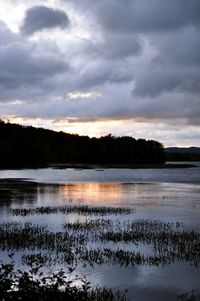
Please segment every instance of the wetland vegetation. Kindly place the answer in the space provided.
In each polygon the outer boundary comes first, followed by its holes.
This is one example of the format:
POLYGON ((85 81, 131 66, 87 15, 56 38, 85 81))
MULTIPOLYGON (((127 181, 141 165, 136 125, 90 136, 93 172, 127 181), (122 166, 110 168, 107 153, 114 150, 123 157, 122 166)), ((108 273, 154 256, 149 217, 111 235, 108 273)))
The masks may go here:
POLYGON ((151 300, 160 299, 164 301, 187 300, 199 300, 199 286, 194 284, 199 274, 200 253, 199 208, 199 190, 198 185, 187 185, 159 184, 130 183, 120 184, 106 183, 74 184, 66 185, 33 183, 32 178, 30 183, 23 181, 3 180, 0 186, 1 197, 0 250, 2 263, 1 272, 5 274, 0 281, 1 292, 5 296, 4 300, 24 300, 28 290, 30 295, 33 286, 35 291, 32 295, 38 300, 37 292, 41 295, 42 300, 48 300, 50 290, 55 300, 62 300, 68 298, 72 300, 151 300), (145 291, 143 285, 137 284, 138 270, 142 281, 150 271, 150 288, 153 292, 145 291), (174 289, 168 293, 160 288, 162 277, 164 282, 163 287, 173 285, 174 289), (177 289, 176 278, 184 283, 177 289), (166 274, 170 270, 174 274, 166 274), (12 282, 12 288, 8 284, 12 282), (105 279, 100 275, 105 275, 105 279))
MULTIPOLYGON (((184 224, 178 221, 175 223, 158 220, 142 219, 130 219, 128 215, 125 220, 98 217, 98 215, 113 214, 123 215, 132 212, 126 208, 120 207, 94 207, 80 206, 51 207, 30 209, 11 209, 11 213, 22 218, 32 214, 44 214, 66 213, 78 214, 79 218, 72 222, 63 223, 62 231, 57 232, 48 230, 48 225, 44 226, 25 222, 0 223, 0 249, 7 252, 12 259, 15 252, 21 252, 21 264, 32 268, 27 272, 27 268, 17 271, 14 266, 14 260, 10 263, 2 263, 0 267, 0 295, 5 297, 1 300, 24 300, 31 295, 32 300, 67 300, 92 300, 96 301, 107 300, 126 301, 126 295, 122 293, 103 288, 91 288, 90 283, 84 278, 70 278, 70 274, 80 265, 117 265, 126 267, 138 265, 151 266, 160 266, 169 265, 178 261, 188 262, 198 268, 200 261, 200 232, 184 230, 184 224), (44 272, 44 267, 61 266, 66 268, 50 275, 44 272), (108 242, 113 244, 126 243, 121 247, 105 247, 108 242), (142 252, 139 247, 151 245, 151 250, 142 252), (137 249, 134 251, 128 249, 129 244, 137 249), (80 285, 74 285, 78 280, 80 285), (96 243, 96 248, 91 244, 96 243)), ((192 299, 186 294, 182 294, 179 299, 183 300, 196 300, 194 294, 192 299)))
MULTIPOLYGON (((114 221, 110 219, 91 219, 91 207, 87 207, 90 218, 72 223, 65 223, 63 226, 63 231, 55 232, 50 231, 44 226, 35 225, 27 222, 3 223, 0 224, 0 249, 9 251, 18 250, 47 251, 52 251, 53 257, 55 253, 62 263, 70 263, 84 262, 88 264, 104 264, 106 263, 124 265, 162 265, 169 264, 175 261, 186 261, 198 267, 200 260, 200 232, 194 231, 185 231, 184 226, 177 222, 176 224, 163 222, 158 220, 135 220, 131 221, 127 219, 123 222, 118 220, 114 221), (116 244, 122 243, 135 245, 136 248, 141 245, 151 246, 151 251, 143 254, 138 250, 134 251, 127 250, 127 247, 114 249, 112 247, 108 248, 105 244, 109 242, 116 244), (101 246, 92 247, 91 243, 97 243, 101 242, 101 246)), ((118 208, 117 214, 126 212, 125 208, 118 208)), ((108 212, 114 213, 112 208, 107 207, 108 212)), ((85 216, 86 212, 84 208, 84 211, 77 211, 85 216)), ((54 261, 50 260, 51 264, 54 261)))
POLYGON ((69 214, 74 213, 86 215, 97 215, 118 214, 128 214, 134 211, 129 208, 113 207, 108 207, 100 206, 90 207, 86 205, 82 205, 84 206, 49 206, 33 208, 20 208, 12 209, 10 210, 13 215, 20 216, 24 216, 38 214, 58 214, 56 213, 69 214))

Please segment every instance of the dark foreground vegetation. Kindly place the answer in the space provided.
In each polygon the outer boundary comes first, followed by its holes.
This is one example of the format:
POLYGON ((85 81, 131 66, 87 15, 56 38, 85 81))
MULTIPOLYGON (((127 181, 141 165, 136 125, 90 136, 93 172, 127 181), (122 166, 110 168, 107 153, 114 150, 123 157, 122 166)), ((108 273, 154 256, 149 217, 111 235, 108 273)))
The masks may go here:
POLYGON ((59 301, 63 300, 78 301, 124 301, 126 300, 125 296, 119 292, 114 292, 109 289, 102 288, 90 289, 90 283, 85 279, 75 279, 73 280, 66 276, 65 271, 61 270, 50 275, 44 275, 40 270, 42 264, 36 261, 37 262, 32 262, 32 267, 28 272, 26 271, 16 270, 13 263, 3 264, 0 265, 0 301, 15 301, 19 300, 26 301, 59 301), (75 287, 74 282, 78 280, 82 284, 75 287))
MULTIPOLYGON (((101 288, 92 289, 89 282, 84 278, 80 279, 70 279, 68 276, 67 278, 64 269, 49 275, 45 275, 40 270, 42 264, 37 261, 31 263, 31 267, 29 271, 16 270, 13 262, 6 264, 0 264, 0 301, 19 301, 60 301, 64 300, 77 301, 124 301, 128 300, 126 297, 126 293, 116 292, 112 291, 111 289, 101 288), (74 283, 79 280, 79 286, 75 286, 74 283)), ((191 292, 177 295, 177 300, 188 301, 195 301, 199 300, 195 295, 194 291, 191 292)))
POLYGON ((163 163, 165 159, 163 147, 158 141, 139 139, 137 140, 131 137, 116 137, 109 135, 99 138, 90 138, 87 136, 82 136, 69 134, 62 132, 57 132, 41 128, 36 128, 29 126, 25 126, 14 124, 6 123, 0 120, 0 168, 14 167, 43 166, 56 163, 63 164, 72 163, 119 164, 142 164, 163 163))

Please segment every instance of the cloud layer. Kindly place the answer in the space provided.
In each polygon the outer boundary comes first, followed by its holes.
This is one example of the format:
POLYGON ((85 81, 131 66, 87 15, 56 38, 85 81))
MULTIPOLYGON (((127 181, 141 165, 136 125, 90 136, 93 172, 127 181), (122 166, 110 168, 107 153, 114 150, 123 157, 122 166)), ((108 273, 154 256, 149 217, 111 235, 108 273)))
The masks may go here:
POLYGON ((28 9, 27 9, 25 17, 22 24, 21 29, 22 34, 26 35, 30 35, 34 34, 34 33, 45 29, 49 29, 57 27, 62 28, 66 28, 69 24, 69 20, 67 14, 63 11, 59 9, 53 9, 45 6, 39 5, 41 6, 35 6, 28 9))
MULTIPOLYGON (((124 130, 118 129, 118 133, 129 134, 134 134, 133 127, 137 124, 148 124, 153 129, 152 138, 156 137, 160 139, 163 127, 165 125, 163 140, 165 141, 167 127, 171 125, 176 128, 177 136, 188 142, 190 133, 194 131, 193 142, 200 130, 200 0, 171 0, 167 1, 155 0, 103 0, 99 1, 85 0, 61 0, 49 1, 37 0, 34 7, 31 1, 8 1, 2 0, 2 8, 13 12, 10 16, 2 15, 0 26, 0 108, 1 116, 16 118, 39 118, 44 121, 44 127, 48 119, 54 120, 54 125, 59 124, 61 120, 72 124, 79 129, 78 123, 88 130, 87 124, 97 124, 106 121, 115 123, 120 122, 124 123, 124 130), (19 12, 19 17, 14 14, 14 4, 19 12), (18 26, 18 31, 11 29, 18 26)), ((144 137, 148 134, 144 126, 144 137)), ((173 134, 174 145, 177 143, 173 134)))

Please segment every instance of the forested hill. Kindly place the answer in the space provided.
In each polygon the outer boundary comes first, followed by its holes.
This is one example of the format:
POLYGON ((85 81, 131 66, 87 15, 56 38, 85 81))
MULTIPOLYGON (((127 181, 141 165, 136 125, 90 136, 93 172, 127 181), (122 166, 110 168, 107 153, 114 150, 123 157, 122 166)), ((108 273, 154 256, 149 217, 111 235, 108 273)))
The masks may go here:
POLYGON ((200 147, 190 147, 186 148, 174 147, 168 147, 170 148, 165 148, 166 158, 167 161, 200 161, 200 147))
POLYGON ((69 134, 62 132, 57 132, 41 128, 36 128, 29 126, 25 126, 7 123, 0 121, 0 168, 35 166, 45 165, 53 163, 73 163, 118 164, 141 164, 159 163, 164 162, 164 152, 162 144, 154 140, 147 141, 143 139, 139 139, 137 140, 131 137, 114 137, 110 135, 99 138, 90 138, 87 136, 82 136, 69 134))

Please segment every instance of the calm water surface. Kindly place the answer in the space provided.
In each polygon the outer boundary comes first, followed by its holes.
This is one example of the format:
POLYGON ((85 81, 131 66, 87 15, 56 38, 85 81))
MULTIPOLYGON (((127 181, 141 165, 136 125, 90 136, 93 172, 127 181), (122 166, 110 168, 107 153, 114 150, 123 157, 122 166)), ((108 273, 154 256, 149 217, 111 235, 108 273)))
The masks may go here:
MULTIPOLYGON (((11 216, 9 208, 31 208, 52 205, 52 206, 74 204, 114 206, 119 206, 135 208, 137 210, 129 216, 115 216, 109 218, 125 220, 130 219, 149 219, 183 223, 185 228, 199 231, 200 227, 200 163, 197 167, 184 169, 177 168, 173 169, 108 169, 102 170, 54 169, 4 170, 0 170, 0 214, 1 222, 15 221, 32 222, 36 224, 48 225, 48 228, 54 231, 60 231, 64 223, 68 221, 75 221, 78 216, 57 214, 20 217, 11 216)), ((194 290, 200 297, 200 269, 185 263, 176 263, 162 267, 148 266, 123 267, 111 265, 106 265, 90 267, 78 267, 78 273, 86 275, 93 285, 105 286, 117 289, 128 289, 128 296, 133 300, 177 300, 178 294, 194 290)), ((6 257, 5 252, 1 252, 1 258, 6 257)), ((14 256, 19 257, 19 251, 14 256)))

